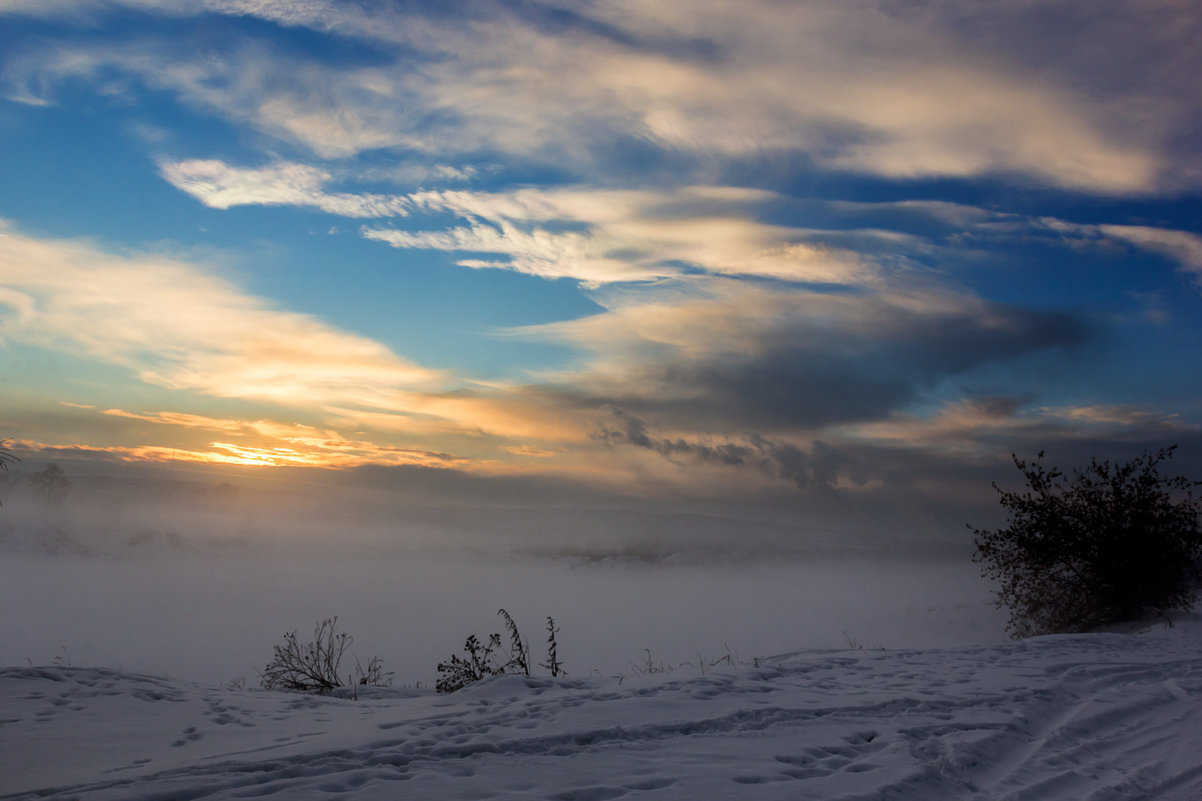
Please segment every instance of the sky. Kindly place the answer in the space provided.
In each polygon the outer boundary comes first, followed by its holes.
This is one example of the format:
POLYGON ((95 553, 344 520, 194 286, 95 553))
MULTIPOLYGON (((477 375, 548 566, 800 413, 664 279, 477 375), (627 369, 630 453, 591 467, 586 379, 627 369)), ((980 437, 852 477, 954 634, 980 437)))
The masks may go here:
POLYGON ((55 460, 109 469, 239 465, 420 493, 437 486, 499 502, 597 504, 602 496, 683 509, 769 511, 816 525, 944 527, 996 502, 989 482, 1014 478, 1009 455, 1044 451, 1062 464, 1180 444, 1175 467, 1202 466, 1202 49, 1202 10, 1191 0, 732 2, 607 1, 0 0, 0 432, 27 467, 55 460))

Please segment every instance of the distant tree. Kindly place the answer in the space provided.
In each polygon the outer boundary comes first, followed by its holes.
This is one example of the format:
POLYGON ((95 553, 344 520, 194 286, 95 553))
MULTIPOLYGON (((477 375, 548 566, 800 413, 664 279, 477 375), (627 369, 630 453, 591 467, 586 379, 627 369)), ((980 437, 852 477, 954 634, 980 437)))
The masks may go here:
POLYGON ((14 462, 19 460, 11 451, 8 447, 8 439, 0 440, 0 470, 7 471, 10 463, 14 462))
POLYGON ((1202 503, 1192 492, 1200 483, 1181 477, 1162 477, 1157 466, 1171 457, 1175 446, 1118 465, 1092 459, 1087 468, 1075 470, 1071 481, 1057 468, 1044 468, 1042 451, 1033 464, 1011 457, 1028 484, 1025 492, 1006 492, 993 484, 1009 514, 1008 526, 994 531, 974 529, 976 552, 973 560, 982 566, 983 575, 999 583, 997 603, 1011 610, 1007 628, 1014 637, 1049 633, 1087 631, 1106 624, 1192 608, 1198 584, 1202 542, 1199 519, 1202 503))
POLYGON ((235 486, 227 482, 222 482, 214 487, 214 496, 221 505, 228 505, 232 503, 236 500, 238 492, 235 486))
POLYGON ((42 470, 31 475, 29 481, 44 495, 47 505, 58 505, 64 500, 70 487, 70 481, 66 478, 63 470, 56 463, 52 463, 42 470))

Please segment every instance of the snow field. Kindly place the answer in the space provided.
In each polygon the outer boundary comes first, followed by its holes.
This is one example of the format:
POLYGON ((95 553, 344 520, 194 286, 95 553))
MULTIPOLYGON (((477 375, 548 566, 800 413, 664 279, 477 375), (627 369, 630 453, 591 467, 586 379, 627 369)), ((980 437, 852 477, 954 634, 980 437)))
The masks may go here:
POLYGON ((1055 636, 989 646, 903 651, 831 650, 801 652, 704 674, 613 678, 496 678, 444 697, 412 689, 372 689, 353 699, 222 688, 97 668, 17 667, 0 670, 0 799, 329 799, 537 799, 587 801, 621 798, 693 799, 1196 799, 1202 797, 1202 619, 1196 616, 1138 633, 1055 636))

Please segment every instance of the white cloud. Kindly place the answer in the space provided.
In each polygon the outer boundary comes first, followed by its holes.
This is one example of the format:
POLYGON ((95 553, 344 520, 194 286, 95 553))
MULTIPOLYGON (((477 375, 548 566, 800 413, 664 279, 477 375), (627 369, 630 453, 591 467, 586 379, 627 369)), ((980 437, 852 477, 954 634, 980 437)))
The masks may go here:
POLYGON ((457 262, 460 266, 478 269, 493 268, 510 270, 549 279, 569 278, 594 286, 614 281, 630 281, 649 280, 674 274, 675 270, 665 267, 641 267, 626 260, 606 258, 607 242, 601 237, 577 233, 552 233, 541 230, 525 231, 511 224, 504 223, 499 227, 481 224, 438 231, 410 232, 387 229, 364 229, 363 234, 366 238, 384 242, 396 248, 426 249, 459 252, 483 252, 504 254, 508 259, 462 259, 457 262))
POLYGON ((596 3, 579 10, 615 35, 594 35, 587 26, 540 24, 537 10, 476 9, 471 15, 426 14, 393 6, 257 0, 125 3, 177 14, 211 10, 405 46, 394 62, 370 66, 324 63, 256 43, 235 42, 216 59, 142 42, 95 48, 44 48, 10 63, 9 82, 22 85, 111 66, 208 108, 333 159, 377 148, 405 148, 438 155, 491 151, 553 162, 598 176, 613 169, 611 143, 627 136, 706 159, 797 151, 824 167, 902 178, 1017 173, 1057 186, 1110 193, 1154 192, 1198 184, 1196 141, 1200 92, 1193 80, 1202 61, 1188 34, 1202 27, 1202 15, 1187 5, 1161 4, 1153 12, 1134 2, 1117 3, 1108 15, 1096 15, 1088 4, 1068 3, 1062 13, 1075 24, 1035 28, 1029 4, 959 4, 898 14, 890 4, 876 2, 820 3, 596 3), (1140 71, 1116 70, 1111 63, 1115 50, 1140 71))
MULTIPOLYGON (((980 240, 1006 242, 1021 238, 1042 238, 1070 248, 1107 248, 1114 250, 1129 246, 1160 254, 1176 262, 1180 270, 1197 275, 1197 281, 1202 282, 1202 236, 1192 232, 1148 226, 1113 224, 1085 224, 1052 217, 1031 217, 955 204, 923 202, 885 203, 862 203, 834 202, 830 207, 854 214, 878 211, 908 209, 961 228, 953 237, 961 242, 980 240)), ((1143 295, 1145 301, 1152 301, 1151 296, 1143 295)))
POLYGON ((329 171, 301 164, 281 163, 258 169, 237 168, 216 160, 188 160, 177 162, 162 162, 159 171, 168 182, 212 208, 224 209, 244 205, 286 205, 316 208, 329 213, 352 218, 373 218, 408 215, 409 203, 402 197, 393 195, 338 193, 326 193, 322 187, 333 179, 329 171))
POLYGON ((0 282, 5 288, 0 305, 10 310, 4 325, 5 337, 83 355, 130 369, 148 384, 224 397, 263 400, 315 409, 331 403, 384 409, 402 407, 407 393, 441 386, 447 376, 399 358, 378 342, 339 330, 311 316, 284 311, 189 263, 160 257, 114 255, 86 243, 33 239, 5 226, 7 236, 0 240, 0 282))
MULTIPOLYGON (((622 281, 642 281, 679 276, 683 265, 715 274, 750 275, 816 283, 864 283, 875 279, 876 268, 850 250, 810 240, 823 233, 758 222, 752 218, 756 205, 776 199, 770 192, 730 187, 689 187, 673 190, 522 189, 509 192, 423 191, 405 195, 330 193, 324 187, 334 179, 328 171, 302 164, 278 163, 259 169, 238 168, 214 159, 162 163, 159 170, 167 181, 211 207, 224 209, 241 205, 285 205, 314 208, 348 217, 373 218, 419 214, 452 214, 468 224, 431 231, 363 228, 363 236, 400 248, 427 249, 469 254, 491 254, 493 258, 464 257, 457 262, 465 267, 508 269, 545 278, 570 278, 591 286, 622 281)), ((886 232, 840 232, 836 235, 887 236, 895 249, 899 240, 886 232)))
POLYGON ((898 317, 937 317, 955 314, 972 314, 988 325, 989 313, 985 303, 974 296, 931 288, 926 290, 882 285, 877 292, 831 293, 801 289, 788 290, 738 281, 725 276, 662 283, 653 287, 603 289, 591 296, 606 311, 589 317, 510 329, 511 335, 572 344, 598 356, 593 365, 601 373, 609 372, 609 365, 619 365, 618 372, 627 372, 632 362, 651 363, 667 352, 692 361, 755 355, 766 343, 780 344, 791 331, 825 335, 787 343, 805 349, 840 348, 847 337, 888 340, 898 317))
POLYGON ((1017 215, 996 215, 994 220, 976 225, 977 230, 988 236, 1007 238, 1019 234, 1041 233, 1050 235, 1062 243, 1074 247, 1083 246, 1131 246, 1163 255, 1176 262, 1180 270, 1194 274, 1202 284, 1202 237, 1192 232, 1148 226, 1109 224, 1083 224, 1050 217, 1024 218, 1017 215))
POLYGON ((548 278, 569 277, 589 285, 677 277, 683 273, 682 266, 715 274, 757 276, 812 283, 862 284, 876 281, 878 269, 851 251, 811 241, 822 232, 763 223, 753 219, 754 204, 773 198, 770 193, 726 187, 691 187, 670 191, 519 190, 506 193, 428 192, 408 196, 415 208, 450 213, 470 221, 470 225, 447 230, 414 232, 389 229, 364 229, 364 236, 398 247, 499 254, 504 260, 464 259, 463 266, 504 268, 548 278))
MULTIPOLYGON (((600 23, 593 27, 525 18, 538 4, 502 5, 464 15, 424 16, 409 5, 270 0, 0 1, 1 12, 102 15, 114 4, 179 15, 210 10, 406 46, 365 66, 274 46, 265 26, 202 54, 147 38, 103 44, 50 44, 3 54, 3 87, 23 103, 48 104, 61 81, 82 77, 113 94, 143 85, 331 160, 386 147, 417 153, 415 163, 376 177, 407 183, 469 180, 477 174, 461 161, 515 157, 555 164, 560 173, 611 186, 631 171, 614 144, 634 140, 682 157, 678 185, 721 174, 731 158, 775 159, 895 178, 1020 173, 1021 180, 1102 193, 1168 192, 1202 183, 1196 144, 1199 51, 1174 39, 1199 16, 1189 5, 1158 4, 1154 26, 1113 25, 1069 0, 1062 13, 1080 22, 1071 42, 1028 25, 1031 4, 938 3, 919 7, 855 0, 843 3, 601 1, 574 9, 600 23), (1118 77, 1106 43, 1142 69, 1118 77)), ((277 162, 250 170, 213 159, 161 162, 162 177, 211 208, 285 204, 357 219, 409 216, 404 224, 365 227, 362 235, 399 247, 447 251, 465 267, 506 269, 598 287, 605 314, 521 332, 581 347, 593 357, 584 369, 561 376, 598 391, 672 394, 670 370, 654 373, 663 386, 633 384, 662 367, 734 363, 784 334, 854 363, 863 355, 840 346, 889 342, 889 319, 927 318, 984 307, 977 299, 896 278, 882 253, 861 245, 875 237, 902 261, 923 244, 893 231, 834 232, 766 220, 762 207, 780 200, 765 192, 707 185, 651 191, 652 175, 632 190, 570 189, 389 194, 330 191, 351 167, 277 162), (860 293, 761 291, 723 276, 751 276, 858 288, 860 293), (641 281, 636 302, 623 303, 619 285, 641 281)), ((154 384, 216 395, 318 405, 358 422, 411 430, 418 424, 503 435, 580 439, 587 427, 579 415, 547 423, 547 410, 510 387, 450 397, 422 393, 444 378, 398 357, 380 344, 279 309, 184 261, 116 256, 89 244, 38 241, 15 233, 0 235, 0 308, 11 310, 1 334, 122 364, 154 384)), ((1166 254, 1202 277, 1202 239, 1195 234, 1136 226, 1090 226, 1026 218, 946 203, 892 204, 981 236, 1032 232, 1076 242, 1120 242, 1166 254)), ((982 409, 964 407, 951 416, 965 425, 981 425, 982 409)))
POLYGON ((1202 236, 1189 232, 1143 226, 1111 225, 1104 225, 1098 227, 1102 233, 1142 248, 1154 251, 1170 257, 1178 262, 1183 270, 1194 273, 1198 281, 1202 281, 1202 236))
MULTIPOLYGON (((223 432, 227 446, 250 449, 230 456, 251 463, 287 463, 279 454, 272 458, 263 448, 291 447, 309 464, 397 463, 460 464, 460 457, 421 447, 435 439, 439 449, 458 442, 461 454, 483 469, 512 436, 529 446, 552 447, 565 441, 588 443, 587 426, 558 408, 521 398, 520 388, 500 384, 485 391, 444 391, 454 385, 450 375, 404 360, 378 342, 336 328, 312 316, 281 310, 193 263, 161 256, 114 254, 88 242, 34 239, 0 220, 0 329, 4 339, 68 353, 128 369, 144 382, 187 394, 265 402, 324 420, 327 427, 310 431, 302 425, 167 411, 150 414, 111 411, 105 414, 174 426, 223 432), (399 436, 409 440, 401 446, 389 444, 399 436)), ((129 451, 130 458, 168 458, 172 448, 161 448, 129 451)), ((197 451, 191 458, 215 459, 214 453, 197 451)))

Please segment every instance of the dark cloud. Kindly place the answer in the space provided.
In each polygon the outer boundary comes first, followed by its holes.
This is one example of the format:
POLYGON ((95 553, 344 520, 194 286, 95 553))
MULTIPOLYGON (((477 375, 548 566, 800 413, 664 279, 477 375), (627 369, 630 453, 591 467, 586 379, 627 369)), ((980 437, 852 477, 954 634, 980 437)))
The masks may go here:
POLYGON ((701 466, 718 466, 737 471, 751 471, 773 480, 766 485, 793 491, 792 503, 770 496, 741 498, 746 510, 761 502, 764 508, 791 509, 805 518, 867 534, 877 530, 882 538, 932 538, 960 548, 971 546, 968 525, 984 529, 1005 523, 993 483, 1009 489, 1020 489, 1023 480, 1012 465, 1011 454, 1028 460, 1044 450, 1048 461, 1070 473, 1095 457, 1120 463, 1173 444, 1180 445, 1164 473, 1202 479, 1202 430, 1152 413, 1114 422, 1088 422, 1030 407, 1023 398, 990 396, 957 405, 977 421, 971 428, 891 441, 834 434, 820 438, 795 437, 792 442, 756 434, 723 438, 702 433, 668 436, 653 424, 623 409, 609 408, 597 428, 594 438, 612 448, 635 447, 658 453, 687 473, 701 466))
MULTIPOLYGON (((978 310, 923 314, 868 300, 854 321, 841 321, 834 327, 807 319, 785 319, 736 353, 723 353, 635 366, 625 388, 611 392, 591 391, 585 375, 578 386, 549 387, 545 391, 584 408, 616 407, 666 427, 722 433, 756 433, 786 429, 811 430, 831 425, 884 419, 908 406, 941 380, 1045 351, 1073 349, 1089 340, 1092 330, 1085 318, 1070 313, 1035 311, 994 304, 984 305, 978 310)), ((639 444, 640 431, 626 430, 632 444, 639 444)))
POLYGON ((818 439, 812 442, 808 451, 788 442, 752 435, 743 442, 728 441, 712 443, 675 438, 654 436, 646 421, 619 408, 610 408, 610 419, 601 423, 593 437, 611 447, 629 445, 657 452, 673 462, 687 460, 736 468, 753 468, 768 477, 792 482, 800 489, 833 488, 841 474, 864 484, 866 474, 846 452, 818 439))
POLYGON ((584 9, 573 9, 535 0, 501 0, 497 7, 507 9, 527 24, 553 35, 584 36, 595 37, 634 51, 654 52, 680 60, 706 62, 717 62, 721 55, 721 45, 711 39, 684 36, 677 32, 670 36, 658 36, 645 31, 627 29, 588 14, 584 9))
POLYGON ((762 458, 763 448, 728 443, 709 445, 687 441, 681 438, 666 438, 653 436, 644 420, 617 407, 611 407, 612 420, 602 423, 594 433, 593 438, 611 447, 627 444, 657 452, 670 459, 685 456, 704 462, 712 462, 733 466, 744 466, 756 458, 762 458))
POLYGON ((1099 14, 1093 0, 1069 0, 1065 2, 1019 2, 1004 4, 944 0, 934 3, 902 3, 908 10, 924 12, 925 24, 959 40, 985 44, 1012 63, 1030 70, 1058 76, 1091 93, 1110 95, 1135 91, 1183 98, 1197 95, 1197 86, 1192 77, 1202 66, 1202 55, 1193 44, 1202 34, 1202 15, 1195 3, 1124 0, 1108 3, 1105 14, 1099 14))

